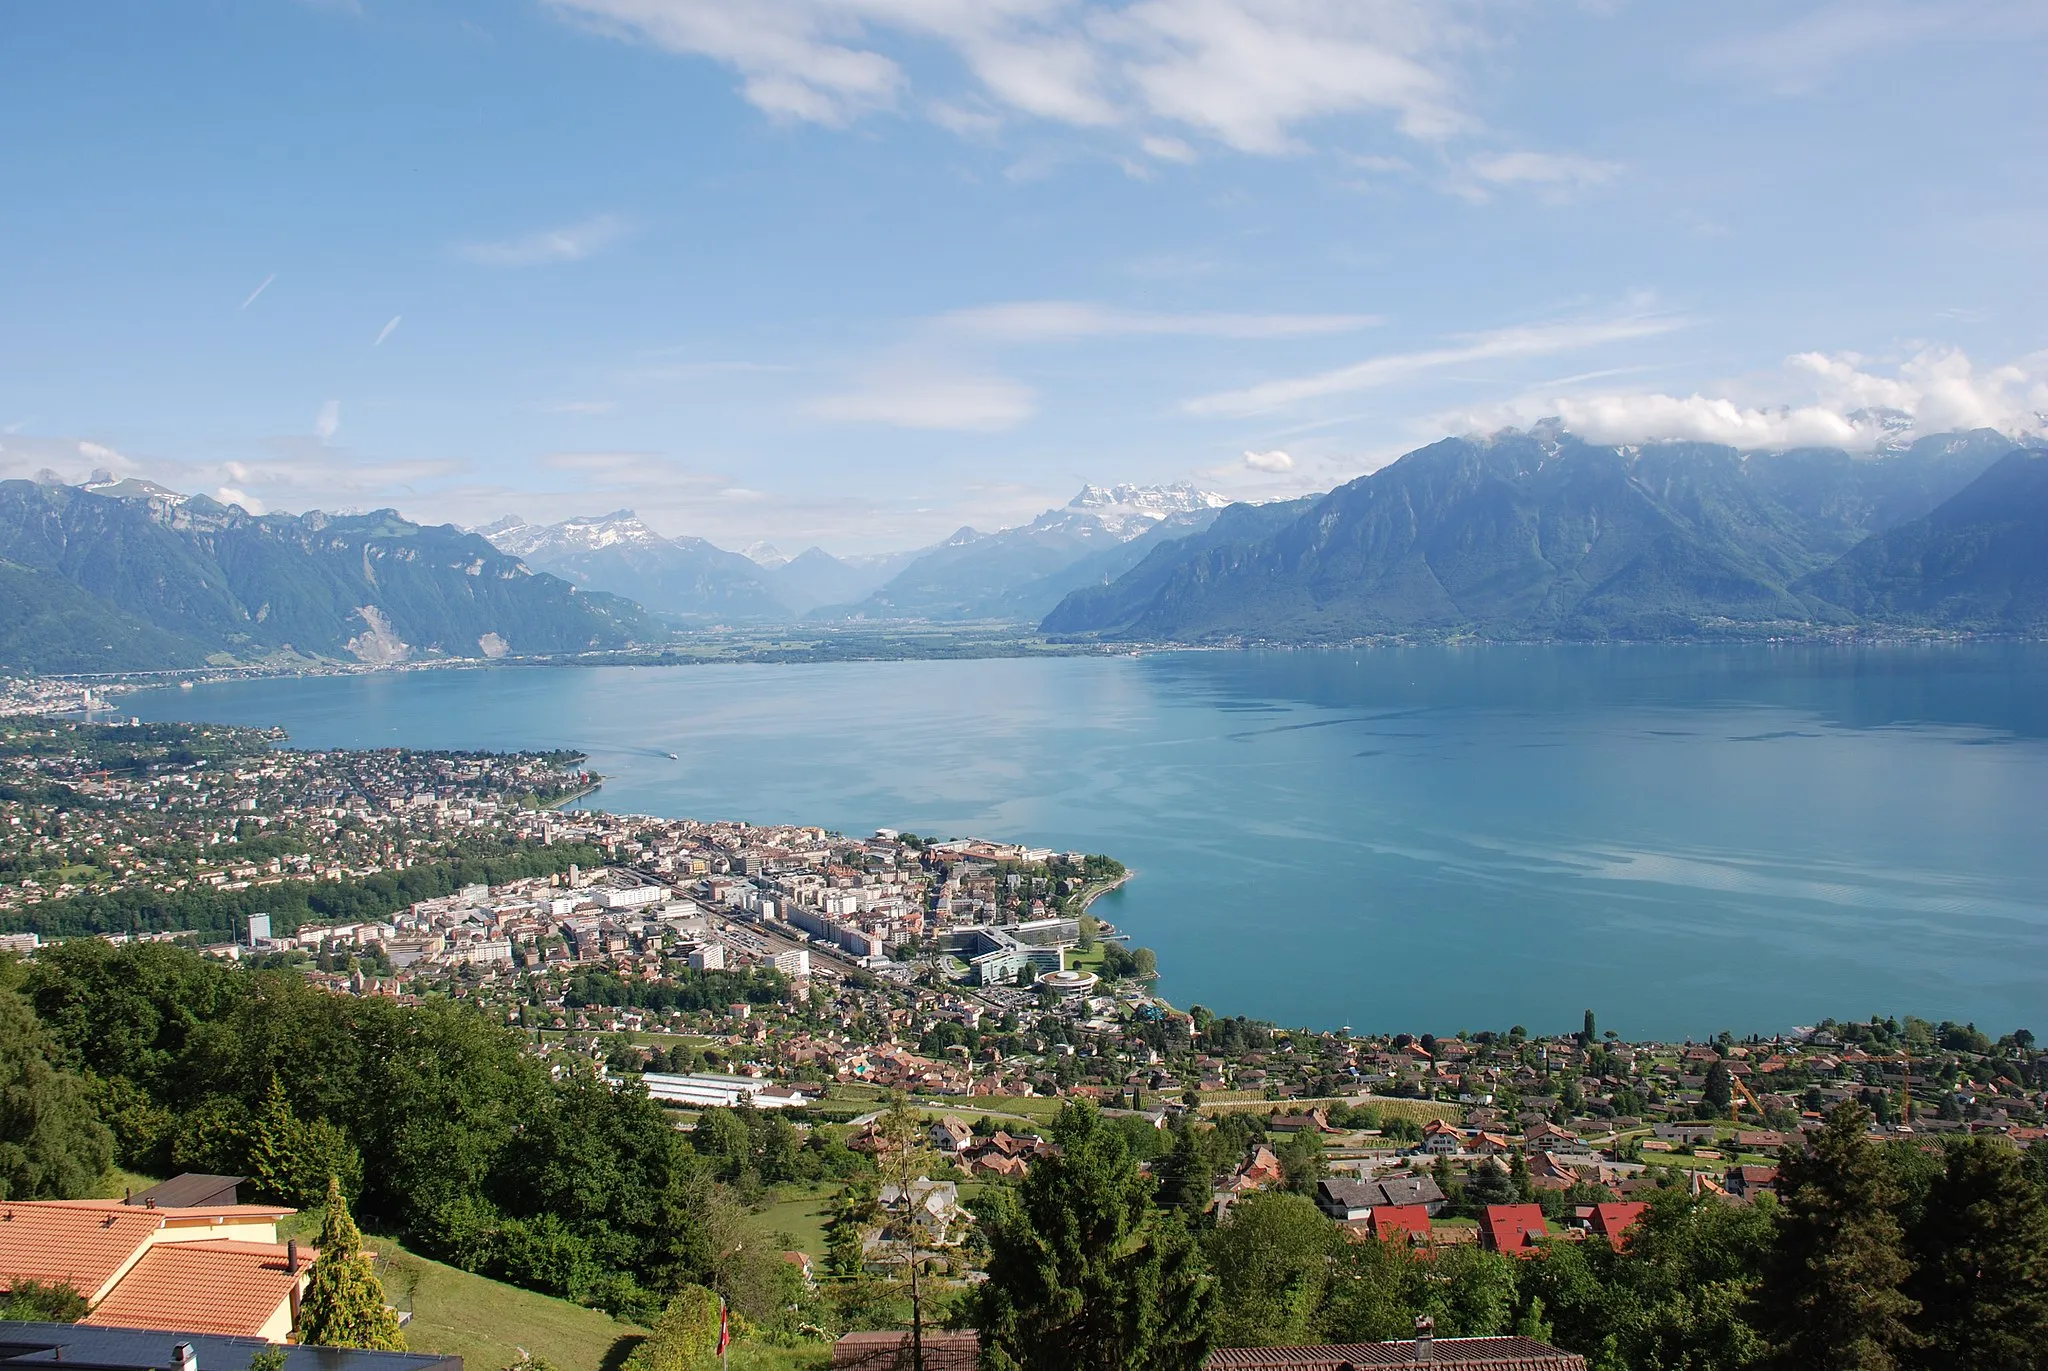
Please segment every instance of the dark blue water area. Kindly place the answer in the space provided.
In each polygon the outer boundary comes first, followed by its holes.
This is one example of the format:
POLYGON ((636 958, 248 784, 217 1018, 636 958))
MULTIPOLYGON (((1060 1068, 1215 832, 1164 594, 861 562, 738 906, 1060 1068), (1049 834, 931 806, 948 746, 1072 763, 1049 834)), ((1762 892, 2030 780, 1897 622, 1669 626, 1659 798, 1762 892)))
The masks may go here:
POLYGON ((1585 1007, 1627 1036, 1769 1031, 1834 1017, 1896 1012, 1973 1021, 1994 1033, 2048 1023, 2048 646, 1990 644, 1888 647, 1439 648, 812 665, 452 670, 227 683, 129 696, 121 705, 143 716, 285 726, 299 747, 579 748, 608 779, 591 803, 626 812, 819 823, 855 834, 883 826, 1111 852, 1138 874, 1098 909, 1159 953, 1169 998, 1286 1023, 1418 1031, 1575 1028, 1585 1007))

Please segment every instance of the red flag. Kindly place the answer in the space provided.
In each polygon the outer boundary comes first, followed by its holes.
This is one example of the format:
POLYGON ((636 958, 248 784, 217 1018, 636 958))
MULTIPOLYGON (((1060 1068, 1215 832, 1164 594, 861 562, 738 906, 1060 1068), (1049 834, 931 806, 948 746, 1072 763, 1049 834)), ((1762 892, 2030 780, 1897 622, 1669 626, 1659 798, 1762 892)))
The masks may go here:
POLYGON ((731 1340, 729 1318, 729 1312, 725 1299, 721 1296, 721 1314, 719 1335, 716 1351, 720 1356, 724 1355, 728 1348, 731 1340))

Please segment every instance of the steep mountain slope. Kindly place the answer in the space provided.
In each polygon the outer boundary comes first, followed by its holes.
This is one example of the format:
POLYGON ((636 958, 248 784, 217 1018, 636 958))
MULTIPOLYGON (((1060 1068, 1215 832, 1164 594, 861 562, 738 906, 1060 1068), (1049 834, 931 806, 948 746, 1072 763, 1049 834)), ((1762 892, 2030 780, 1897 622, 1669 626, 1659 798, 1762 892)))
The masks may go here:
POLYGON ((848 613, 866 618, 956 621, 983 619, 1038 619, 1072 589, 1119 573, 1143 557, 1128 547, 1165 528, 1186 534, 1204 528, 1226 501, 1184 483, 1159 487, 1086 487, 1066 506, 1046 512, 1029 524, 985 535, 968 528, 926 552, 848 613))
POLYGON ((51 617, 76 624, 79 671, 104 663, 178 666, 208 655, 247 660, 279 653, 388 662, 426 653, 465 656, 574 651, 624 645, 653 631, 637 607, 609 596, 587 595, 555 577, 538 576, 482 539, 453 528, 416 526, 388 510, 359 516, 256 516, 202 497, 168 498, 153 493, 109 495, 58 485, 0 481, 0 559, 37 575, 8 581, 20 610, 0 644, 0 662, 29 666, 54 660, 46 644, 51 617), (132 620, 159 637, 110 638, 106 630, 132 620), (98 608, 52 588, 59 581, 90 598, 98 608))
POLYGON ((1228 559, 1234 549, 1241 549, 1279 530, 1314 503, 1315 496, 1261 505, 1233 504, 1218 512, 1213 522, 1204 530, 1159 541, 1147 549, 1144 558, 1125 574, 1071 591, 1042 621, 1042 631, 1055 634, 1091 633, 1114 634, 1129 627, 1173 576, 1212 557, 1228 559))
POLYGON ((822 605, 842 605, 859 601, 877 590, 919 554, 912 552, 850 558, 838 558, 814 546, 795 557, 765 570, 765 579, 778 600, 792 612, 801 615, 822 605))
POLYGON ((696 618, 751 620, 785 618, 790 612, 767 583, 768 572, 741 554, 725 551, 700 538, 666 538, 645 526, 630 509, 605 515, 573 518, 553 525, 528 524, 510 517, 479 531, 500 550, 584 588, 624 596, 657 613, 696 618))
POLYGON ((1811 453, 1748 461, 1732 449, 1688 442, 1624 448, 1592 446, 1555 430, 1439 442, 1315 501, 1278 526, 1221 521, 1210 537, 1166 550, 1122 583, 1070 599, 1045 620, 1046 630, 1128 639, 1330 641, 1385 634, 1469 634, 1492 638, 1656 638, 1852 622, 1849 611, 1791 587, 1877 526, 1925 511, 1922 501, 1958 487, 2011 441, 1966 434, 1879 460, 1811 453))
POLYGON ((1840 605, 1865 618, 1884 623, 1995 632, 2038 632, 2048 629, 2048 448, 2012 450, 1969 486, 1924 517, 1902 523, 1863 542, 1831 566, 1800 581, 1797 589, 1840 605))

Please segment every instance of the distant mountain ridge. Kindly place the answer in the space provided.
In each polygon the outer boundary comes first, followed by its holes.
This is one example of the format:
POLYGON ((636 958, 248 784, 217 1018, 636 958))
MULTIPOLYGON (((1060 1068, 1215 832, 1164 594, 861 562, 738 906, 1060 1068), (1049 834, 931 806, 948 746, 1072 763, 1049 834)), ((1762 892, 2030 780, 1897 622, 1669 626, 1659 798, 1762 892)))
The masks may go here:
POLYGON ((1075 589, 1121 576, 1159 542, 1202 531, 1229 501, 1183 482, 1159 486, 1085 486, 1067 505, 1043 513, 1027 524, 986 535, 967 527, 914 560, 862 602, 824 613, 870 619, 917 619, 944 622, 1039 619, 1075 589))
POLYGON ((364 515, 256 515, 202 496, 184 497, 143 482, 93 482, 84 487, 18 480, 0 482, 0 660, 8 669, 34 671, 134 670, 295 657, 387 663, 429 656, 484 657, 622 647, 658 633, 636 604, 586 592, 552 576, 538 576, 487 541, 450 526, 420 526, 387 509, 364 515))
POLYGON ((794 558, 785 558, 768 543, 754 543, 742 552, 727 551, 699 537, 667 537, 646 526, 630 508, 603 515, 573 517, 554 524, 530 524, 513 514, 477 530, 502 551, 580 586, 624 596, 655 612, 685 620, 743 623, 789 621, 818 605, 868 594, 914 553, 878 558, 839 559, 814 546, 794 558))
MULTIPOLYGON (((1858 598, 1819 572, 1866 541, 1930 515, 2021 445, 1990 430, 1923 438, 1871 459, 1823 449, 1751 454, 1695 442, 1600 447, 1547 427, 1433 444, 1322 497, 1219 517, 1204 534, 1163 544, 1118 580, 1071 594, 1041 621, 1045 632, 1118 640, 1323 642, 1415 633, 1511 640, 1643 639, 1798 631, 1857 624, 1875 607, 1909 603, 1899 588, 1858 598)), ((2021 515, 2005 537, 2014 548, 2048 535, 2036 516, 2021 515)), ((1921 622, 1951 627, 1953 616, 1928 609, 1921 622)), ((1960 523, 1943 536, 1956 549, 1960 523)))

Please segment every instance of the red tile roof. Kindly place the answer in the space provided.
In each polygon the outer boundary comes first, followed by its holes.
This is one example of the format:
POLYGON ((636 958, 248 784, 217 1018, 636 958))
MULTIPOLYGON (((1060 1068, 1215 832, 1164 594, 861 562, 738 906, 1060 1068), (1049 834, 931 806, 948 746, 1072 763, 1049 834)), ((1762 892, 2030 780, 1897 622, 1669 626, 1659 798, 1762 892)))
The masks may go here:
POLYGON ((1376 1237, 1386 1239, 1398 1236, 1427 1240, 1431 1231, 1431 1221, 1427 1206, 1419 1205, 1386 1205, 1373 1207, 1369 1215, 1369 1222, 1376 1237))
POLYGON ((1482 1229, 1490 1249, 1515 1255, 1533 1255, 1536 1249, 1532 1240, 1546 1237, 1548 1230, 1541 1208, 1533 1204, 1488 1206, 1482 1221, 1482 1229))
MULTIPOLYGON (((830 1365, 834 1371, 908 1371, 912 1362, 909 1332, 852 1332, 842 1335, 833 1346, 830 1365)), ((933 1330, 922 1333, 921 1347, 927 1371, 976 1371, 979 1348, 978 1334, 970 1332, 944 1332, 933 1330)))
POLYGON ((184 1332, 256 1336, 287 1306, 316 1252, 300 1248, 297 1275, 288 1272, 286 1246, 216 1240, 154 1244, 83 1321, 90 1325, 165 1329, 184 1332))
POLYGON ((11 1288, 15 1282, 31 1279, 47 1283, 67 1283, 89 1299, 98 1299, 163 1224, 163 1212, 109 1205, 78 1205, 42 1202, 0 1203, 0 1287, 11 1288))
POLYGON ((1627 1231, 1648 1207, 1644 1202, 1608 1202, 1595 1205, 1592 1217, 1592 1231, 1608 1238, 1616 1249, 1621 1248, 1627 1231))

